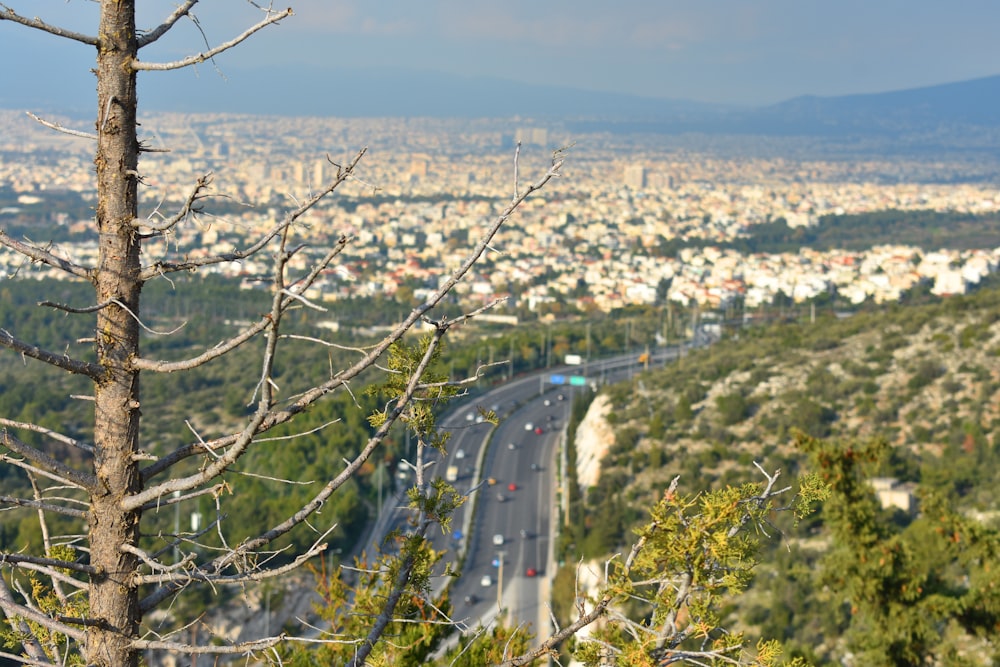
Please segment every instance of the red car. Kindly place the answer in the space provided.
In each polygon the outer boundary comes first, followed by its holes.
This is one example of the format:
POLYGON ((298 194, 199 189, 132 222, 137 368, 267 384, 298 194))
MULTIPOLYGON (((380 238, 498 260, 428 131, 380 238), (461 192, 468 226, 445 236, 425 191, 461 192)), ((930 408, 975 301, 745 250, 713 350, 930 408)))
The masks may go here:
POLYGON ((530 567, 526 569, 525 575, 528 577, 535 577, 537 574, 537 569, 533 568, 530 567))
POLYGON ((517 490, 517 486, 515 483, 511 482, 510 484, 509 482, 508 487, 507 487, 509 491, 513 492, 517 490))
POLYGON ((534 429, 534 433, 538 435, 540 435, 544 433, 544 432, 543 428, 539 426, 534 429))

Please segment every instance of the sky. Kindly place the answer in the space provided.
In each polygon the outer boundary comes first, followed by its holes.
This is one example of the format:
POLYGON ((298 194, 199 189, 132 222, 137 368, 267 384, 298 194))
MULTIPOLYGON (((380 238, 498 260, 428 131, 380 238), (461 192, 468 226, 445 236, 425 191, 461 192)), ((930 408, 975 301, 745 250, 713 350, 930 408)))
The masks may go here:
MULTIPOLYGON (((1000 2, 993 0, 584 0, 280 0, 280 7, 291 6, 296 15, 255 35, 247 44, 217 59, 218 73, 205 65, 187 76, 224 76, 227 68, 278 65, 293 73, 297 64, 347 69, 380 68, 427 71, 662 98, 757 106, 779 102, 800 95, 832 96, 906 89, 1000 74, 1000 54, 995 35, 1000 25, 1000 2)), ((10 91, 27 94, 81 80, 92 87, 93 49, 0 20, 0 101, 18 101, 10 91)), ((168 61, 231 38, 254 22, 260 13, 248 0, 203 0, 194 10, 199 22, 186 21, 141 55, 145 61, 168 61)), ((91 34, 95 32, 97 3, 92 0, 5 0, 6 5, 18 12, 91 34)), ((153 28, 178 1, 140 0, 140 25, 153 28)))

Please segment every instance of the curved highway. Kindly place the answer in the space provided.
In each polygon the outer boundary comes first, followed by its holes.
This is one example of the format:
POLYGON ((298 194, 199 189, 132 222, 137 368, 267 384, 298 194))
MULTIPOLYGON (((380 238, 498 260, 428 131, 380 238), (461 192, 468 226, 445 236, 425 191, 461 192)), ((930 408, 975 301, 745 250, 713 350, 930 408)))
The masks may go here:
MULTIPOLYGON (((530 625, 536 637, 549 631, 548 587, 555 570, 553 563, 553 541, 557 532, 556 487, 562 477, 558 470, 560 445, 570 413, 574 392, 586 387, 550 383, 553 376, 567 383, 572 375, 585 376, 587 385, 624 380, 640 369, 637 353, 580 366, 564 367, 516 379, 465 401, 442 418, 441 427, 451 433, 447 456, 434 466, 433 474, 448 478, 449 471, 457 476, 451 483, 470 498, 453 516, 450 535, 431 534, 436 549, 446 551, 438 571, 443 572, 446 564, 463 575, 459 578, 437 577, 433 591, 436 595, 449 586, 454 619, 470 627, 489 624, 500 612, 507 614, 507 623, 530 625), (497 427, 480 421, 479 408, 495 411, 501 420, 497 427)), ((394 517, 384 517, 375 538, 385 534, 386 527, 405 522, 404 512, 396 512, 394 517)), ((650 363, 661 365, 677 354, 673 349, 654 355, 650 363)))

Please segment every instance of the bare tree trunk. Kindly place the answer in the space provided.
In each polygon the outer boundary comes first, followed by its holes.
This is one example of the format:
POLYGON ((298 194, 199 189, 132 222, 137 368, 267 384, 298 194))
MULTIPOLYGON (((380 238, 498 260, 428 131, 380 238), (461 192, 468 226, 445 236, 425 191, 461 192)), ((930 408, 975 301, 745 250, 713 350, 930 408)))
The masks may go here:
POLYGON ((131 313, 139 314, 140 283, 139 240, 133 222, 137 217, 138 147, 136 128, 136 73, 131 65, 137 54, 134 0, 102 0, 97 63, 98 95, 98 146, 95 161, 98 185, 97 225, 99 232, 99 261, 94 283, 99 304, 108 304, 97 313, 96 358, 107 374, 95 388, 95 471, 98 483, 89 514, 91 564, 97 571, 90 584, 90 614, 98 624, 88 628, 86 658, 89 665, 128 667, 137 665, 137 654, 130 644, 139 624, 138 589, 132 578, 137 569, 137 558, 120 547, 138 543, 140 510, 122 510, 121 499, 139 490, 139 469, 133 455, 137 448, 139 428, 139 376, 129 365, 139 351, 139 326, 131 313))

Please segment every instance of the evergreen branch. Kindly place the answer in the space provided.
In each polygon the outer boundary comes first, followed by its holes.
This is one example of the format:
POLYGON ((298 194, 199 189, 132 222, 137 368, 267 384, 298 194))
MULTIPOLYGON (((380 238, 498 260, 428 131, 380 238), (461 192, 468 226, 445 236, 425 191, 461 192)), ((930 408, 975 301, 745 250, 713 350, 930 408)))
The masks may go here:
POLYGON ((83 643, 86 636, 84 631, 72 627, 49 616, 24 605, 19 604, 14 601, 0 596, 0 606, 8 617, 14 616, 37 624, 52 631, 83 643))
POLYGON ((0 608, 2 608, 10 626, 19 635, 21 645, 31 662, 29 662, 20 657, 16 658, 25 664, 48 665, 48 662, 42 662, 46 655, 39 641, 23 618, 13 612, 10 606, 17 605, 5 579, 0 576, 0 608))

